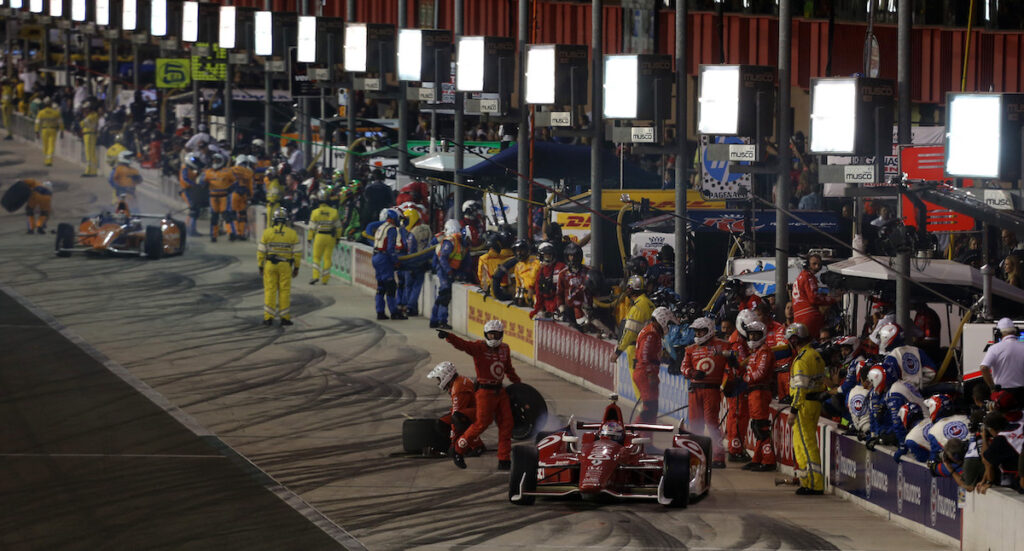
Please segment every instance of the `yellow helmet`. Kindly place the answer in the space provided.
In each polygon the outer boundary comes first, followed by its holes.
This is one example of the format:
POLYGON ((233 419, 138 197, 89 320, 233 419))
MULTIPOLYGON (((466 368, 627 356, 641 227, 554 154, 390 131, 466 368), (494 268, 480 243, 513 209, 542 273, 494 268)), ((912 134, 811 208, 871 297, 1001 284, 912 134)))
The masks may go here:
POLYGON ((420 214, 418 210, 413 208, 410 208, 403 211, 403 215, 407 221, 406 228, 410 230, 417 225, 420 221, 420 214))

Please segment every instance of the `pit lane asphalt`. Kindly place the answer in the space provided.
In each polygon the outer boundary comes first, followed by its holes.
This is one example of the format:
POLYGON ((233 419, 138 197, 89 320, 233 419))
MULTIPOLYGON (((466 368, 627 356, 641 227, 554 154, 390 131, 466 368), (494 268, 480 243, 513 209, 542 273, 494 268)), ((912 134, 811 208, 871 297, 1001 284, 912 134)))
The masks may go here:
MULTIPOLYGON (((7 301, 2 304, 3 334, 0 462, 21 476, 3 483, 0 504, 7 513, 0 531, 0 548, 209 548, 324 549, 365 546, 370 549, 948 549, 835 497, 797 498, 788 487, 774 487, 772 475, 729 469, 714 472, 711 495, 685 510, 669 510, 648 502, 596 505, 575 501, 543 501, 522 509, 506 502, 507 474, 497 472, 494 453, 469 460, 469 470, 459 471, 448 462, 400 455, 403 419, 434 416, 446 406, 445 398, 424 376, 434 363, 450 358, 464 372, 472 371, 468 358, 435 338, 423 319, 377 323, 373 318, 372 297, 348 285, 309 286, 310 268, 304 265, 293 287, 294 328, 261 327, 262 291, 256 273, 254 244, 192 240, 185 256, 149 261, 132 258, 54 257, 54 236, 25 235, 23 213, 0 214, 0 282, 111 362, 83 368, 90 359, 50 327, 7 301), (327 534, 258 487, 267 478, 240 463, 233 450, 344 529, 327 534), (153 390, 145 397, 101 371, 121 368, 153 390), (193 432, 170 417, 176 407, 194 422, 193 432), (164 414, 148 398, 174 406, 164 414)), ((49 172, 42 167, 40 150, 31 145, 0 141, 0 194, 15 178, 46 175, 57 184, 50 227, 104 209, 111 194, 104 178, 79 179, 80 168, 60 161, 49 172)), ((541 390, 556 415, 597 418, 608 400, 537 369, 516 364, 524 380, 541 390)), ((163 212, 167 208, 144 196, 142 212, 163 212)), ((490 429, 484 439, 493 450, 496 430, 490 429)))

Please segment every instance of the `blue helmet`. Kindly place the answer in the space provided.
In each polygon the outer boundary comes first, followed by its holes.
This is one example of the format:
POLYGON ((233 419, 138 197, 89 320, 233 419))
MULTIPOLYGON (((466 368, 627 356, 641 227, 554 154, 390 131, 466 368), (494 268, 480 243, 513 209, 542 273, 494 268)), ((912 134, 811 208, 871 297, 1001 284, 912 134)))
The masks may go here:
POLYGON ((390 221, 395 224, 399 224, 401 215, 396 209, 392 208, 387 208, 381 210, 379 217, 380 222, 390 221))

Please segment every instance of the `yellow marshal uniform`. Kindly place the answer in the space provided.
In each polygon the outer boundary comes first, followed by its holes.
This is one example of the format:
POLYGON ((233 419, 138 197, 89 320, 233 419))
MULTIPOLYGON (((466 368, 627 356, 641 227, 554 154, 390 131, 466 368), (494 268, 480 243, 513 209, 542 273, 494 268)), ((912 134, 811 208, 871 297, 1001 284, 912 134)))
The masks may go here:
POLYGON ((97 148, 97 137, 99 117, 96 112, 91 112, 81 120, 80 125, 82 133, 83 147, 86 157, 87 167, 83 176, 96 176, 98 167, 97 148))
POLYGON ((341 233, 341 225, 338 211, 334 208, 325 203, 316 208, 310 215, 310 230, 308 238, 312 243, 313 282, 319 279, 324 285, 328 282, 332 260, 333 251, 341 233))
POLYGON ((264 320, 272 320, 276 317, 290 321, 290 297, 293 272, 298 270, 301 262, 301 246, 298 235, 293 229, 280 222, 266 229, 262 234, 257 251, 258 265, 263 274, 264 294, 264 320))
POLYGON ((35 130, 40 136, 43 142, 44 164, 48 166, 52 165, 53 157, 58 131, 63 131, 64 127, 63 120, 60 111, 48 106, 39 111, 36 117, 35 126, 35 130))
POLYGON ((821 413, 822 405, 815 394, 826 390, 825 381, 825 364, 819 353, 808 344, 801 349, 792 364, 790 380, 790 391, 792 411, 797 417, 793 430, 793 450, 798 469, 803 472, 800 476, 801 487, 820 491, 824 489, 824 481, 817 435, 817 424, 821 413))

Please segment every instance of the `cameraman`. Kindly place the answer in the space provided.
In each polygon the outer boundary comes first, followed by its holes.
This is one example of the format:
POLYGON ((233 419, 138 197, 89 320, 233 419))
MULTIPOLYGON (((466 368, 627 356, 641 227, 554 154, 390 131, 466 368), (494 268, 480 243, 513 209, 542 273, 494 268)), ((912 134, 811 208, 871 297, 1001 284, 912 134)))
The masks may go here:
POLYGON ((1009 393, 1014 399, 1013 407, 1018 409, 1024 406, 1024 343, 1018 340, 1018 331, 1013 322, 1008 318, 1003 318, 998 321, 996 329, 1001 336, 999 342, 991 346, 985 354, 980 366, 981 372, 985 382, 993 391, 1001 390, 1009 393))

